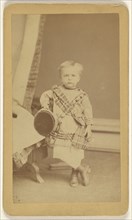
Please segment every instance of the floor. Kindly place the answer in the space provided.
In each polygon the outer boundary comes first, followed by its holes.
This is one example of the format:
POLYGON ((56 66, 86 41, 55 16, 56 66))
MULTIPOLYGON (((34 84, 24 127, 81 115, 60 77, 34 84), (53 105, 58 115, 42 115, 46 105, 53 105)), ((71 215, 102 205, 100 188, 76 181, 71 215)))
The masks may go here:
POLYGON ((89 151, 91 152, 86 152, 85 156, 85 160, 91 167, 92 171, 90 175, 90 181, 89 185, 85 187, 80 183, 75 189, 69 185, 71 170, 70 168, 64 169, 60 169, 50 170, 49 166, 51 162, 57 162, 57 160, 53 161, 51 158, 51 156, 41 162, 40 167, 40 171, 45 181, 44 183, 40 184, 32 180, 29 171, 24 172, 22 171, 14 175, 14 185, 13 183, 14 191, 14 203, 26 203, 31 202, 35 203, 40 202, 44 203, 51 202, 116 202, 120 201, 120 192, 121 188, 120 183, 120 153, 115 153, 101 152, 89 151))

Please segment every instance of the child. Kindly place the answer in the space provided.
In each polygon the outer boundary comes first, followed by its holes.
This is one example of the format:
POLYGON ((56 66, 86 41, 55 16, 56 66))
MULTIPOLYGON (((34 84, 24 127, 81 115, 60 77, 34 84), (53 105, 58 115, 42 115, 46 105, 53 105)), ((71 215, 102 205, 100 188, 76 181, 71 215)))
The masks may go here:
POLYGON ((82 65, 73 61, 66 61, 60 65, 59 69, 61 82, 61 86, 55 86, 50 90, 46 91, 41 95, 40 102, 43 108, 51 110, 57 119, 58 123, 57 129, 50 134, 47 142, 49 146, 53 146, 53 157, 58 158, 65 162, 72 167, 72 173, 70 183, 71 186, 78 186, 78 174, 80 173, 83 185, 88 185, 89 181, 89 175, 88 177, 89 167, 87 166, 82 166, 81 162, 84 157, 84 150, 88 148, 88 143, 92 137, 91 129, 92 119, 92 108, 87 94, 82 90, 76 87, 80 80, 83 69, 82 65))

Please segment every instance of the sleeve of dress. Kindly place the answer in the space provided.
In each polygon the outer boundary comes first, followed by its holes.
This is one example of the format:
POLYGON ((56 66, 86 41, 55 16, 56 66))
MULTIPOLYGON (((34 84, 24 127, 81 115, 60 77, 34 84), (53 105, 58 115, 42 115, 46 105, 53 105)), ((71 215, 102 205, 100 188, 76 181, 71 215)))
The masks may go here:
POLYGON ((92 107, 88 96, 86 96, 88 95, 84 96, 82 104, 83 106, 84 111, 82 112, 84 112, 85 122, 88 126, 89 125, 93 124, 93 116, 92 107))
POLYGON ((48 109, 50 108, 50 100, 51 100, 53 95, 51 90, 48 90, 43 93, 42 94, 40 98, 40 103, 43 108, 48 109))

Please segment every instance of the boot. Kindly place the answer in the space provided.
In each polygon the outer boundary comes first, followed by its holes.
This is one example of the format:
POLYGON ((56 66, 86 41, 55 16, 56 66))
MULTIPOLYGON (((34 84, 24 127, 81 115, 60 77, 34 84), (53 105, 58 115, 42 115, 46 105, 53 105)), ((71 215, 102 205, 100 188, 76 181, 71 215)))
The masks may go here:
POLYGON ((77 170, 79 171, 82 181, 82 183, 85 187, 86 186, 89 184, 89 179, 90 181, 89 176, 90 171, 91 173, 91 168, 89 166, 85 166, 85 167, 81 165, 80 165, 77 170))
POLYGON ((79 174, 78 170, 72 169, 71 179, 70 184, 72 187, 76 187, 78 184, 78 172, 79 174))

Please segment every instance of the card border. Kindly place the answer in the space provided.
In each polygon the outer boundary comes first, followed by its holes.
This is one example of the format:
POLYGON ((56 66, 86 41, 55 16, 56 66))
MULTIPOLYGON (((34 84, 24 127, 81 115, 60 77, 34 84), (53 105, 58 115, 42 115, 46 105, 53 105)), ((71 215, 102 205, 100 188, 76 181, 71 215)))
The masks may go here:
POLYGON ((114 216, 123 215, 127 212, 128 208, 128 196, 129 192, 128 181, 128 126, 128 90, 129 86, 128 81, 128 54, 129 50, 128 29, 129 20, 128 11, 127 7, 123 4, 94 4, 84 3, 74 4, 76 3, 63 4, 49 3, 51 4, 35 3, 25 3, 21 4, 11 4, 5 7, 4 14, 4 117, 4 151, 4 170, 3 187, 4 193, 3 204, 5 212, 9 215, 18 216, 105 216, 114 216), (12 139, 12 90, 11 59, 11 18, 12 14, 65 14, 69 13, 73 14, 106 13, 115 13, 119 14, 120 44, 120 113, 120 127, 121 159, 121 202, 90 203, 24 203, 19 204, 13 203, 13 189, 12 166, 12 145, 11 147, 12 139))

